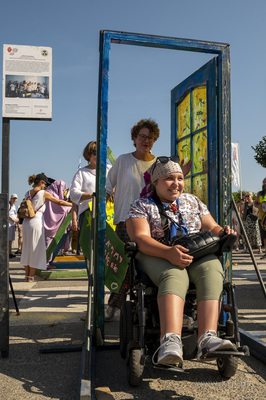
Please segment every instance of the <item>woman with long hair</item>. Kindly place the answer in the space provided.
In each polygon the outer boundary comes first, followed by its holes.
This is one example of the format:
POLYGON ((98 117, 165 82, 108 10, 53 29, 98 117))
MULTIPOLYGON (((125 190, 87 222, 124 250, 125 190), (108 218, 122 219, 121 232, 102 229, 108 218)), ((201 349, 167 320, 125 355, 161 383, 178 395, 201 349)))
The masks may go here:
POLYGON ((46 207, 45 202, 50 201, 60 206, 72 207, 72 204, 66 201, 56 198, 44 189, 49 183, 48 177, 43 173, 35 175, 31 175, 28 180, 29 185, 34 187, 25 194, 25 198, 31 201, 33 208, 35 212, 35 216, 31 218, 24 218, 22 226, 23 238, 23 244, 20 264, 25 266, 25 281, 35 281, 42 280, 42 278, 36 275, 36 269, 41 270, 46 270, 47 266, 46 257, 46 251, 44 227, 44 221, 43 214, 46 207))

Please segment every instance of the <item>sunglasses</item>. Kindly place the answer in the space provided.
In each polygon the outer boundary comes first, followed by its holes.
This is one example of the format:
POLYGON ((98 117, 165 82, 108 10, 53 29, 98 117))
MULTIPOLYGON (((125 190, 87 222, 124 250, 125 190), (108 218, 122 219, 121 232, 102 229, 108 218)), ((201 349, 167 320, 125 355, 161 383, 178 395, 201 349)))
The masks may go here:
POLYGON ((157 157, 157 158, 154 164, 153 165, 153 172, 156 166, 159 162, 163 164, 165 164, 169 161, 173 161, 174 162, 179 163, 180 159, 179 156, 174 155, 169 157, 167 156, 161 156, 157 157))
POLYGON ((179 156, 175 155, 169 157, 167 156, 161 156, 157 157, 156 162, 157 163, 159 162, 163 164, 167 163, 168 161, 172 161, 178 163, 179 163, 180 159, 179 156))
POLYGON ((97 155, 97 151, 96 150, 92 150, 92 154, 96 156, 97 155))

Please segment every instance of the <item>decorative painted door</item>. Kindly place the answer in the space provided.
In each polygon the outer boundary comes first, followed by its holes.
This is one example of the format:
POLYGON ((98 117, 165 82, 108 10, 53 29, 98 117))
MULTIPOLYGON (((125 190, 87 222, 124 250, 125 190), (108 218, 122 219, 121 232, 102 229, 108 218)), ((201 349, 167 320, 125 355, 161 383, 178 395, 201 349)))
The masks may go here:
POLYGON ((171 154, 178 154, 181 162, 183 159, 185 164, 192 159, 191 171, 185 178, 185 192, 192 193, 199 197, 208 207, 215 220, 219 220, 219 201, 218 168, 217 107, 217 92, 216 88, 217 76, 217 58, 215 57, 197 71, 190 76, 171 91, 171 154))

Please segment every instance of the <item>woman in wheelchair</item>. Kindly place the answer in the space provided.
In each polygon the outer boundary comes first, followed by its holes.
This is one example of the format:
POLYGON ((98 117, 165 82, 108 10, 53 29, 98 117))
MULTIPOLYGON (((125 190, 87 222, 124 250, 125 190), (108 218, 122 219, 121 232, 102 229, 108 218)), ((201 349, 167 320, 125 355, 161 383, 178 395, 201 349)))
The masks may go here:
POLYGON ((198 360, 204 354, 215 351, 236 351, 236 347, 230 340, 223 340, 217 336, 217 327, 221 304, 224 274, 222 266, 217 257, 211 253, 193 262, 193 257, 187 254, 188 250, 180 245, 170 246, 165 231, 169 232, 170 239, 179 231, 185 233, 194 233, 203 230, 210 230, 214 235, 221 236, 235 232, 228 226, 222 227, 217 224, 204 204, 194 195, 186 193, 182 193, 184 188, 184 176, 176 157, 158 157, 154 164, 147 171, 150 177, 150 183, 146 188, 146 192, 153 193, 132 202, 126 223, 126 227, 131 240, 137 243, 138 251, 136 257, 139 269, 147 274, 158 288, 158 304, 161 334, 160 338, 161 344, 156 352, 158 356, 157 360, 158 364, 173 365, 182 363, 183 359, 181 336, 184 304, 190 280, 196 287, 198 326, 198 360), (161 217, 157 203, 163 205, 167 220, 171 221, 170 225, 162 227, 161 217))

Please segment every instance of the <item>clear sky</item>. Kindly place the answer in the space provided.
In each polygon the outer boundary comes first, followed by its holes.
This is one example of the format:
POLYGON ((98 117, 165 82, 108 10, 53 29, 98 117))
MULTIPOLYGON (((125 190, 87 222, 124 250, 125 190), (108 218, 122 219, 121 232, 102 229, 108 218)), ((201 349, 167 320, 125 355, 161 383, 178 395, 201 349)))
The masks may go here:
MULTIPOLYGON (((112 30, 229 43, 231 47, 231 113, 232 141, 240 144, 242 188, 246 190, 259 191, 266 171, 256 163, 251 145, 256 145, 266 133, 264 122, 266 92, 265 61, 266 35, 265 19, 266 5, 265 0, 222 0, 189 0, 133 0, 52 0, 41 1, 31 0, 2 1, 0 32, 1 44, 48 46, 53 48, 53 121, 10 121, 10 193, 18 193, 20 202, 29 186, 27 182, 28 176, 42 172, 55 179, 62 179, 69 185, 76 170, 84 147, 91 140, 96 140, 97 118, 99 52, 99 30, 112 30)), ((213 57, 205 54, 113 44, 111 48, 108 135, 108 143, 115 156, 134 150, 130 137, 130 128, 141 118, 154 118, 158 123, 162 134, 152 150, 155 155, 170 155, 170 90, 213 57)), ((0 66, 2 76, 2 49, 1 45, 0 66)), ((2 106, 2 91, 1 87, 1 110, 2 106)))

